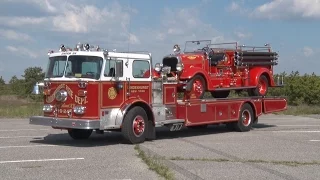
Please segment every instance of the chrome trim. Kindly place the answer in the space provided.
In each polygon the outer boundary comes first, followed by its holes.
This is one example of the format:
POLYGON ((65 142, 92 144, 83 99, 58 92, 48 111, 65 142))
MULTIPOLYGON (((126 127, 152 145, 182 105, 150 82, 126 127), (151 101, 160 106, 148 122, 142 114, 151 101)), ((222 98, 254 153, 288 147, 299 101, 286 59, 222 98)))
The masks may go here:
POLYGON ((90 120, 76 119, 58 118, 39 116, 32 116, 29 120, 29 124, 38 125, 49 126, 63 128, 83 129, 99 129, 100 127, 100 119, 96 120, 90 120))
POLYGON ((101 117, 100 129, 116 129, 120 128, 123 119, 124 113, 120 108, 111 108, 109 109, 101 109, 101 113, 100 111, 101 117), (104 116, 101 115, 104 113, 104 116))
POLYGON ((186 121, 183 119, 170 119, 172 120, 168 120, 157 122, 155 122, 155 126, 157 127, 161 127, 168 124, 180 123, 184 123, 186 121))

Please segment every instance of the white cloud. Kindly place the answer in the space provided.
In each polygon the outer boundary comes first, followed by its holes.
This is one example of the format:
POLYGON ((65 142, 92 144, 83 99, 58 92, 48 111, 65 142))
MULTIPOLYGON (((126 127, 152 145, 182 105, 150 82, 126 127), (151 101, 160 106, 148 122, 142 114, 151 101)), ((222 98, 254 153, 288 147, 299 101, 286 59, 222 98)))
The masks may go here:
POLYGON ((46 20, 46 18, 44 17, 0 17, 0 24, 9 26, 14 27, 19 27, 27 25, 37 25, 45 22, 46 20))
POLYGON ((252 37, 252 34, 248 32, 244 32, 236 31, 233 33, 235 34, 237 38, 242 39, 248 38, 252 37))
POLYGON ((250 16, 255 18, 272 19, 293 19, 297 18, 312 19, 320 19, 320 1, 318 0, 272 0, 272 2, 269 2, 262 5, 258 7, 252 12, 250 16))
MULTIPOLYGON (((39 0, 30 0, 29 4, 37 5, 40 9, 49 13, 46 17, 0 17, 0 23, 8 26, 19 27, 29 25, 33 25, 32 28, 37 28, 43 32, 48 31, 59 33, 62 35, 67 33, 72 35, 77 38, 77 34, 92 34, 90 41, 101 40, 103 39, 112 44, 120 44, 125 41, 129 41, 134 44, 138 44, 140 41, 138 36, 133 32, 129 32, 130 16, 138 12, 137 10, 122 6, 117 2, 109 4, 104 7, 99 7, 83 3, 83 0, 71 0, 67 2, 63 2, 56 0, 47 1, 39 0), (40 26, 34 26, 36 25, 42 25, 40 26)), ((22 0, 11 0, 14 2, 22 2, 22 0)))
POLYGON ((198 15, 200 10, 195 8, 190 8, 174 9, 176 10, 166 8, 164 11, 164 15, 162 16, 161 21, 160 27, 156 29, 152 30, 148 29, 149 33, 156 34, 151 36, 155 38, 154 40, 164 41, 168 42, 168 41, 177 43, 179 42, 183 42, 187 40, 208 39, 212 39, 216 36, 220 36, 221 34, 209 24, 205 23, 200 19, 198 15))
POLYGON ((30 36, 24 33, 19 33, 13 30, 10 30, 0 29, 0 37, 1 37, 11 40, 26 41, 30 41, 33 39, 30 36))
POLYGON ((5 48, 9 51, 19 55, 28 56, 31 58, 36 58, 39 56, 34 52, 33 52, 27 48, 23 47, 5 46, 7 47, 5 48))
POLYGON ((306 57, 310 57, 311 56, 315 53, 313 49, 310 47, 304 47, 303 49, 303 53, 306 57))
POLYGON ((236 2, 234 1, 230 2, 232 3, 225 9, 229 12, 236 12, 238 14, 246 14, 249 10, 250 9, 246 8, 245 4, 245 0, 241 0, 236 2))
POLYGON ((236 11, 242 8, 240 6, 238 3, 234 2, 232 2, 228 8, 227 9, 227 10, 232 11, 236 11))

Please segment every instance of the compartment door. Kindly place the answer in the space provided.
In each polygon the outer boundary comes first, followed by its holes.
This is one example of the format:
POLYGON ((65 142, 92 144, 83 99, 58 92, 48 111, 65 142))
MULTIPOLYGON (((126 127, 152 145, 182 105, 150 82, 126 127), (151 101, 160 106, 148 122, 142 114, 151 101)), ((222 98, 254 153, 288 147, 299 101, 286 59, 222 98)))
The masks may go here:
POLYGON ((262 100, 263 102, 263 109, 264 113, 270 113, 286 110, 287 108, 287 100, 284 98, 266 98, 262 100))

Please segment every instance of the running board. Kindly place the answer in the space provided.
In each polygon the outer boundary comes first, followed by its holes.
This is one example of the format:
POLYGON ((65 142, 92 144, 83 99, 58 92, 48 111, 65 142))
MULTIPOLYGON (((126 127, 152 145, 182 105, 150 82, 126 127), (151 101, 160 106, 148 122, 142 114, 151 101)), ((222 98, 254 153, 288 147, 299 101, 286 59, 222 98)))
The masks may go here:
POLYGON ((223 88, 215 87, 217 88, 212 91, 219 91, 232 90, 236 90, 251 89, 258 87, 256 86, 247 86, 245 87, 237 87, 223 88))
POLYGON ((172 120, 167 120, 156 122, 155 123, 156 128, 157 127, 161 127, 166 125, 179 123, 183 123, 186 121, 183 119, 170 119, 172 120))

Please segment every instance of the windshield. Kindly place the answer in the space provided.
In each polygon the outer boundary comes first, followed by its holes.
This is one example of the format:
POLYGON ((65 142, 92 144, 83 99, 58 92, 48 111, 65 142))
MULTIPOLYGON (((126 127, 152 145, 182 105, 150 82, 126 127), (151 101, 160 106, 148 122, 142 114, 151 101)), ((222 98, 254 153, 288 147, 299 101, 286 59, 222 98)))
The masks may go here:
POLYGON ((98 79, 100 78, 100 74, 103 61, 103 57, 91 56, 86 56, 70 55, 68 59, 67 60, 67 56, 61 56, 51 57, 49 58, 49 62, 46 74, 46 78, 59 77, 63 77, 63 76, 67 77, 86 78, 98 79))
POLYGON ((199 41, 188 41, 185 43, 185 47, 184 52, 191 52, 200 51, 204 48, 205 48, 209 47, 207 46, 211 44, 211 40, 201 40, 199 41))

